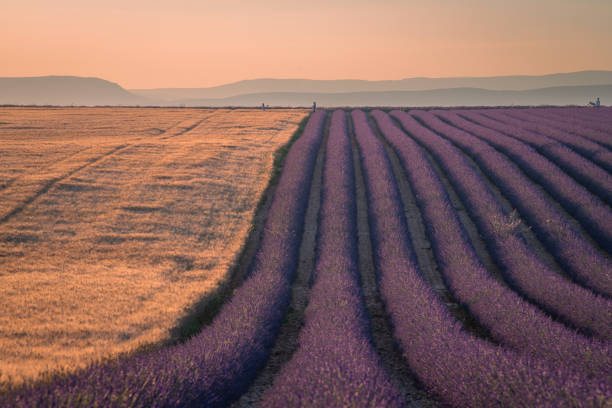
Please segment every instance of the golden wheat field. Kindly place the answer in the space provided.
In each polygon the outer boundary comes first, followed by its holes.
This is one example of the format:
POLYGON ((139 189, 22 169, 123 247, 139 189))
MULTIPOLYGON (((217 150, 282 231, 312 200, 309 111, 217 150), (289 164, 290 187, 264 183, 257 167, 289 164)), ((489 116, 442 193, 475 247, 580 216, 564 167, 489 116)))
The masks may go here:
POLYGON ((288 141, 307 112, 303 110, 176 109, 144 108, 0 108, 0 383, 15 383, 35 378, 47 370, 71 369, 101 358, 167 339, 170 331, 198 300, 215 289, 227 274, 244 242, 258 201, 270 178, 274 151, 288 141))

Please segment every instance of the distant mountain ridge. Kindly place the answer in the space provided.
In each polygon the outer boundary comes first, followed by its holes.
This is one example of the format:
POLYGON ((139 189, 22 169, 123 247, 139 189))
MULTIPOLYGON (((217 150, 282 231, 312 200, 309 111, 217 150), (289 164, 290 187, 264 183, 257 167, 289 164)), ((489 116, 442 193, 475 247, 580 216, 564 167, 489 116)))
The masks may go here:
POLYGON ((211 88, 161 89, 129 91, 115 83, 101 79, 64 76, 57 76, 14 78, 0 78, 0 104, 29 105, 61 105, 190 106, 259 106, 263 103, 273 106, 311 106, 314 100, 320 106, 448 106, 525 105, 584 105, 599 96, 603 104, 612 104, 612 71, 583 71, 574 73, 539 76, 519 76, 476 78, 413 78, 395 81, 332 80, 327 81, 296 79, 267 79, 243 81, 211 88), (199 95, 225 95, 230 96, 213 96, 203 97, 199 95), (255 92, 245 92, 250 89, 259 89, 255 92), (494 89, 502 87, 522 89, 494 89), (558 85, 549 86, 550 82, 558 85))
POLYGON ((0 104, 37 105, 133 105, 150 103, 148 98, 136 95, 126 90, 119 85, 115 83, 98 78, 92 78, 69 76, 44 76, 42 77, 26 77, 0 78, 0 104))
POLYGON ((258 93, 222 98, 183 100, 179 102, 185 106, 260 106, 262 102, 272 106, 311 106, 314 100, 320 106, 416 106, 420 107, 433 106, 490 106, 529 105, 587 105, 588 101, 600 97, 603 104, 612 104, 612 85, 596 86, 573 86, 553 87, 520 91, 509 91, 489 90, 477 88, 457 88, 415 91, 360 92, 346 93, 311 93, 289 92, 258 93))
POLYGON ((234 96, 249 94, 278 92, 309 93, 339 93, 401 91, 419 91, 458 88, 479 88, 489 90, 526 90, 564 86, 576 86, 605 85, 612 84, 612 71, 581 71, 579 72, 554 74, 535 76, 518 75, 514 76, 479 77, 435 78, 409 78, 398 80, 370 81, 364 80, 320 80, 298 79, 262 79, 246 80, 208 88, 169 88, 130 90, 133 94, 160 100, 172 101, 194 99, 228 98, 234 96))

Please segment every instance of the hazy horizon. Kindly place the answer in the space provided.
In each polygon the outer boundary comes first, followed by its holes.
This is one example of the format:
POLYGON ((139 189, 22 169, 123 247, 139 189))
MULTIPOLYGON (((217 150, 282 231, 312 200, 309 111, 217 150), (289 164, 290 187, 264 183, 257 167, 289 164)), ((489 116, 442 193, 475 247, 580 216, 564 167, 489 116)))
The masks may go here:
POLYGON ((0 20, 0 47, 5 58, 0 69, 0 77, 22 77, 52 75, 68 75, 104 78, 128 89, 208 87, 256 78, 393 80, 415 77, 484 77, 506 75, 538 75, 589 70, 612 69, 612 25, 612 4, 602 0, 571 1, 567 0, 516 1, 511 4, 498 0, 485 2, 477 0, 416 1, 386 0, 374 3, 363 0, 347 0, 298 2, 274 0, 245 4, 236 0, 217 2, 182 0, 171 3, 135 0, 128 3, 117 0, 81 2, 74 0, 61 0, 51 3, 40 0, 25 0, 4 5, 0 20))

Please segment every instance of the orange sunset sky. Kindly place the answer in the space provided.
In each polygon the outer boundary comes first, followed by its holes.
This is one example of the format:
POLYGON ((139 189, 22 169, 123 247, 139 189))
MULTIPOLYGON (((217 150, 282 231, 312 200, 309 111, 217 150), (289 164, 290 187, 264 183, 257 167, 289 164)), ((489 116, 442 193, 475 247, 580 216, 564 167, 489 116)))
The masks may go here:
POLYGON ((286 0, 237 1, 155 0, 2 0, 0 7, 0 76, 76 75, 101 77, 129 88, 180 87, 207 87, 240 80, 265 77, 325 79, 398 79, 417 76, 485 76, 515 74, 540 74, 595 69, 612 69, 612 0, 328 0, 293 1, 286 0))

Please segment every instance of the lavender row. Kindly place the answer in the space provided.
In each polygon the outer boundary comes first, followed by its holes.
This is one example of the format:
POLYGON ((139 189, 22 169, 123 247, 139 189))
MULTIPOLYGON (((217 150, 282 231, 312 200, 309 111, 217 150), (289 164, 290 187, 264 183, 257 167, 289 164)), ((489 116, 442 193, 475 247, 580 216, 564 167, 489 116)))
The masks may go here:
POLYGON ((612 297, 612 262, 599 254, 597 250, 554 208, 535 186, 516 166, 485 142, 459 129, 448 125, 427 112, 413 111, 411 113, 437 132, 443 135, 468 153, 483 169, 518 210, 540 239, 568 272, 580 283, 602 294, 612 297))
POLYGON ((322 110, 312 115, 302 135, 293 145, 285 160, 285 166, 273 198, 258 251, 249 276, 224 306, 211 324, 185 343, 103 365, 95 365, 81 372, 52 382, 35 385, 1 397, 0 406, 22 407, 43 406, 118 406, 141 407, 200 406, 214 407, 226 405, 244 392, 266 360, 285 311, 289 303, 291 283, 295 273, 310 184, 326 115, 322 110))
POLYGON ((305 323, 299 338, 299 348, 277 376, 273 386, 266 394, 261 405, 265 407, 314 406, 326 407, 347 406, 403 406, 404 402, 401 394, 394 388, 385 372, 371 343, 369 332, 369 322, 360 285, 357 255, 357 241, 355 187, 351 145, 347 131, 346 114, 339 109, 332 116, 323 175, 323 184, 314 279, 308 306, 305 312, 305 323))
MULTIPOLYGON (((501 266, 506 281, 523 295, 553 315, 561 318, 576 327, 607 340, 612 340, 612 302, 588 290, 565 279, 549 268, 533 253, 516 231, 522 227, 512 215, 505 212, 484 181, 466 160, 461 152, 450 143, 417 123, 410 117, 394 112, 394 116, 400 116, 403 125, 411 135, 426 147, 438 162, 464 202, 466 209, 475 223, 495 261, 501 266)), ((398 152, 402 152, 405 167, 409 167, 408 157, 417 157, 421 155, 413 141, 391 123, 389 117, 376 112, 375 116, 382 131, 398 152)), ((414 183, 422 182, 416 179, 414 183)))
POLYGON ((612 134, 612 109, 608 107, 601 107, 598 109, 570 107, 565 108, 541 108, 533 110, 547 114, 558 114, 573 121, 580 122, 590 127, 612 134))
POLYGON ((507 281, 518 291, 548 312, 587 332, 592 333, 604 339, 612 340, 612 302, 563 278, 549 268, 535 255, 518 235, 517 230, 522 227, 512 215, 505 212, 486 184, 458 150, 448 141, 441 138, 434 133, 419 125, 411 117, 403 117, 402 123, 420 143, 424 145, 438 161, 465 204, 466 209, 485 239, 486 244, 497 263, 501 266, 507 281))
POLYGON ((525 110, 513 109, 507 109, 502 111, 504 115, 520 122, 521 127, 559 141, 592 161, 609 172, 612 172, 612 151, 597 143, 586 138, 567 132, 561 128, 547 125, 544 120, 538 120, 538 118, 526 114, 525 110))
MULTIPOLYGON (((559 121, 564 124, 568 124, 573 127, 581 128, 585 131, 590 132, 594 131, 612 136, 612 121, 609 116, 606 116, 606 112, 610 112, 610 108, 597 109, 593 109, 578 107, 565 107, 563 108, 550 108, 534 109, 533 113, 544 117, 559 121)), ((612 143, 609 137, 606 144, 612 143)))
MULTIPOLYGON (((564 366, 569 370, 575 370, 587 376, 604 377, 612 368, 612 349, 600 342, 585 338, 553 320, 503 284, 491 277, 476 254, 462 226, 441 182, 417 144, 396 128, 380 111, 376 116, 382 132, 396 150, 412 187, 439 265, 452 293, 491 334, 495 340, 516 350, 544 359, 557 366, 564 366)), ((439 142, 433 134, 425 135, 418 129, 419 125, 414 119, 409 130, 420 133, 419 138, 428 138, 434 143, 439 142)))
POLYGON ((595 194, 612 206, 612 175, 586 158, 575 152, 560 142, 547 136, 522 127, 524 122, 504 115, 505 110, 488 110, 486 111, 458 111, 457 113, 466 118, 481 125, 498 131, 528 143, 543 155, 547 157, 595 194))
POLYGON ((612 137, 609 133, 599 130, 590 128, 584 124, 573 121, 558 113, 543 112, 536 110, 526 110, 525 114, 553 127, 559 128, 570 133, 584 137, 601 145, 609 149, 612 149, 612 137))
MULTIPOLYGON (((544 157, 524 142, 505 135, 497 131, 474 123, 458 116, 456 112, 432 111, 439 117, 448 123, 477 137, 504 153, 520 168, 537 182, 572 215, 576 218, 601 247, 612 253, 612 212, 609 207, 570 177, 549 160, 544 157)), ((469 113, 464 116, 472 118, 469 113)))
POLYGON ((458 407, 569 406, 578 402, 586 406, 603 406, 609 401, 610 390, 604 384, 594 384, 562 368, 553 369, 546 363, 530 356, 518 354, 469 335, 451 316, 446 308, 424 281, 418 269, 408 236, 404 211, 390 164, 383 147, 370 128, 365 114, 358 110, 352 112, 364 173, 375 265, 378 272, 380 292, 394 329, 394 335, 410 367, 428 389, 449 405, 458 407))
POLYGON ((612 108, 608 106, 609 107, 600 107, 600 109, 577 109, 575 108, 565 112, 564 113, 584 120, 588 120, 591 125, 599 129, 608 133, 612 134, 612 108))

